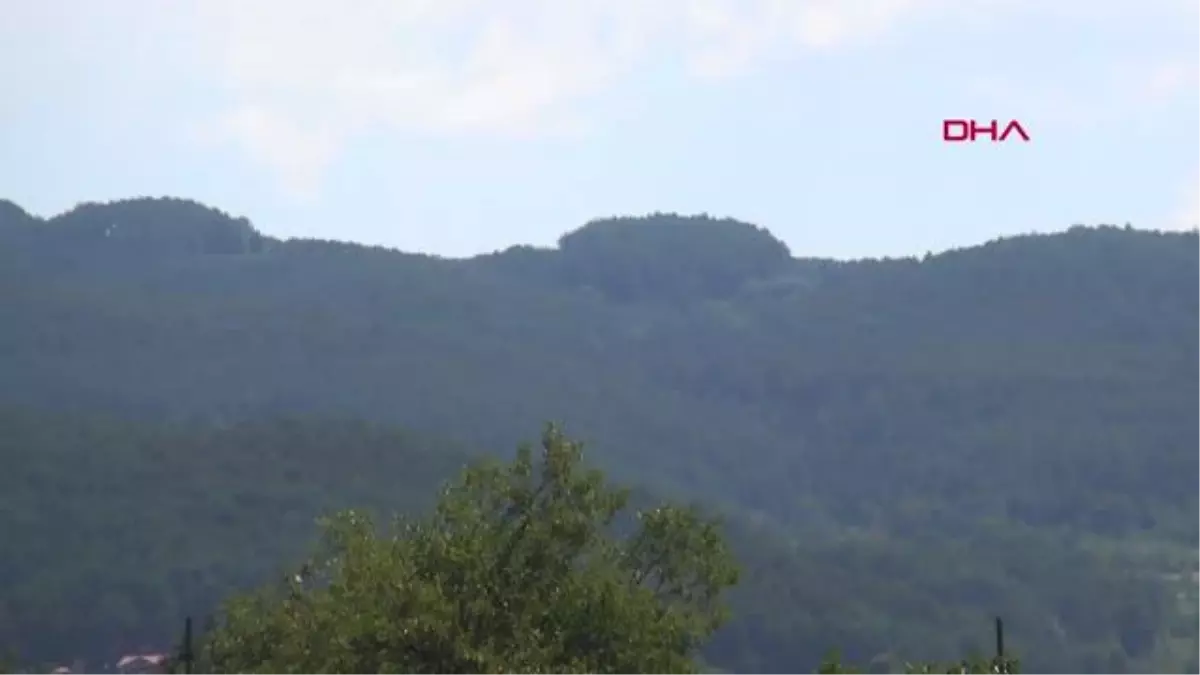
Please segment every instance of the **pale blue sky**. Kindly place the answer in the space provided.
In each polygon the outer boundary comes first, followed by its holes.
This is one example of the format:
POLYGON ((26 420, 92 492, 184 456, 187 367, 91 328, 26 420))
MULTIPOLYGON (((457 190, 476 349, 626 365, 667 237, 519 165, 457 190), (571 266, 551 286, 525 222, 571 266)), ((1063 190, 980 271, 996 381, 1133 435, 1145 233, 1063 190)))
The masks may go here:
POLYGON ((346 0, 7 0, 0 37, 0 194, 44 216, 81 202, 150 194, 191 197, 249 218, 267 234, 351 240, 448 255, 465 255, 525 243, 545 245, 591 218, 662 210, 729 215, 767 227, 799 254, 847 257, 918 254, 1022 232, 1062 229, 1074 223, 1114 222, 1161 229, 1196 226, 1200 157, 1200 12, 1196 0, 346 0), (1019 119, 1033 141, 949 146, 940 140, 942 118, 1019 119))

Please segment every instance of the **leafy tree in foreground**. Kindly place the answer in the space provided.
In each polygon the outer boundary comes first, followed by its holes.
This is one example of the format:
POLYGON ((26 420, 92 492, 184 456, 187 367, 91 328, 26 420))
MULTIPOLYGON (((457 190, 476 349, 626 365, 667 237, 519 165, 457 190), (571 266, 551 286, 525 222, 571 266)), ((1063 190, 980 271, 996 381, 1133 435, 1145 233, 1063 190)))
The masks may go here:
POLYGON ((543 435, 540 463, 524 445, 511 465, 484 463, 467 468, 460 480, 446 487, 432 516, 421 520, 399 519, 382 535, 367 516, 348 511, 326 521, 322 547, 286 584, 232 600, 203 642, 197 666, 207 672, 681 672, 697 670, 696 652, 726 617, 721 592, 737 582, 738 571, 716 525, 689 509, 667 507, 636 513, 636 522, 624 528, 618 518, 627 506, 629 492, 608 486, 600 472, 581 467, 582 447, 550 425, 543 435))

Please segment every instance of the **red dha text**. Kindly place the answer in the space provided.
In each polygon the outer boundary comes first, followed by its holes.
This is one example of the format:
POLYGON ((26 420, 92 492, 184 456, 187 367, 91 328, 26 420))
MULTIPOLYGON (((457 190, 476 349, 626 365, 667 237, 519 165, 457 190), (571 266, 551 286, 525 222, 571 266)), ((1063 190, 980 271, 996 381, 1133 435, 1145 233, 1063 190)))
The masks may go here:
POLYGON ((947 119, 943 121, 943 141, 948 142, 975 142, 978 136, 983 135, 993 142, 1004 142, 1014 135, 1026 143, 1031 139, 1020 123, 1016 120, 1010 120, 1002 128, 999 121, 994 119, 982 124, 977 120, 947 119))

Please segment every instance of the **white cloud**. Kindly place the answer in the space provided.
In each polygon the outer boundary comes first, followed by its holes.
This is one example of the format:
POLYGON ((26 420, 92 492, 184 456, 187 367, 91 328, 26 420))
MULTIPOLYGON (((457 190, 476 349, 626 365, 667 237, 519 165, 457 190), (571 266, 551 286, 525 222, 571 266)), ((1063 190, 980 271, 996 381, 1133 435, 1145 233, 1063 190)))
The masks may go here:
POLYGON ((1194 59, 1179 60, 1158 64, 1144 73, 1141 79, 1141 96, 1147 103, 1156 104, 1163 103, 1197 88, 1200 77, 1200 69, 1194 59))
POLYGON ((1024 80, 1018 81, 999 77, 977 78, 967 88, 991 107, 1013 111, 1013 116, 1023 120, 1036 120, 1039 127, 1052 126, 1070 127, 1077 130, 1098 128, 1104 125, 1133 119, 1151 125, 1161 122, 1156 114, 1164 107, 1184 96, 1194 99, 1200 86, 1200 69, 1190 60, 1175 59, 1166 61, 1136 64, 1130 63, 1117 66, 1092 86, 1066 88, 1057 83, 1037 83, 1024 80))
POLYGON ((1168 228, 1179 230, 1190 230, 1200 227, 1200 173, 1193 175, 1181 191, 1181 202, 1179 206, 1169 219, 1168 228))
POLYGON ((273 170, 279 178, 282 185, 293 196, 304 198, 312 196, 319 186, 322 168, 334 157, 342 139, 337 131, 324 124, 310 124, 306 126, 291 117, 275 115, 269 110, 253 105, 248 105, 231 111, 219 120, 212 130, 217 136, 238 141, 250 157, 273 170))
POLYGON ((327 0, 195 0, 196 29, 206 37, 207 55, 219 69, 219 81, 240 103, 214 123, 223 137, 235 140, 257 160, 280 171, 294 189, 311 188, 340 145, 361 133, 384 129, 511 136, 571 132, 587 122, 577 105, 659 53, 679 54, 694 77, 730 77, 772 55, 791 50, 837 48, 877 36, 902 18, 947 0, 516 0, 504 4, 474 0, 361 0, 340 4, 327 0))
MULTIPOLYGON (((131 23, 126 13, 140 16, 138 37, 148 48, 112 73, 129 72, 156 59, 181 64, 171 69, 190 82, 219 91, 210 101, 226 107, 214 112, 201 138, 231 143, 278 176, 295 194, 312 193, 320 185, 322 173, 349 142, 378 131, 513 137, 579 133, 590 124, 588 100, 664 57, 682 65, 687 76, 709 80, 734 77, 770 61, 811 53, 875 45, 931 18, 986 26, 1006 16, 1044 12, 1110 19, 1130 10, 1128 0, 792 0, 353 0, 193 0, 176 3, 123 0, 121 15, 100 13, 72 22, 72 44, 88 44, 131 23)), ((985 85, 996 101, 1040 119, 1078 120, 1083 114, 1118 109, 1109 102, 1129 93, 1162 102, 1195 84, 1195 66, 1183 62, 1131 73, 1129 83, 1086 99, 1058 88, 994 81, 985 85)), ((64 0, 45 0, 21 10, 9 37, 30 36, 55 24, 75 3, 64 0)), ((1194 0, 1144 0, 1158 11, 1195 12, 1194 0)), ((0 64, 0 80, 19 82, 17 66, 10 78, 0 64)), ((155 91, 158 85, 152 82, 130 91, 155 91)), ((109 38, 107 54, 121 46, 109 38)), ((51 86, 30 80, 29 88, 51 86)))
POLYGON ((1077 91, 1068 91, 1061 87, 1038 85, 1024 80, 1016 81, 997 76, 976 78, 966 85, 969 91, 980 98, 987 108, 999 110, 1011 111, 1010 117, 1041 127, 1052 126, 1068 126, 1076 128, 1099 123, 1104 118, 1114 113, 1115 109, 1103 104, 1096 92, 1091 92, 1086 96, 1077 91))

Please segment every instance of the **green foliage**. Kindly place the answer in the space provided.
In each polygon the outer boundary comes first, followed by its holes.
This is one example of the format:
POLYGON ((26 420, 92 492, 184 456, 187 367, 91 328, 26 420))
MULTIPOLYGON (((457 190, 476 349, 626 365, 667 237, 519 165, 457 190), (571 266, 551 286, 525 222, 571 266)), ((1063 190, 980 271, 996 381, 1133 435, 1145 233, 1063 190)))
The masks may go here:
POLYGON ((271 240, 235 218, 180 199, 89 204, 47 221, 0 202, 0 407, 0 502, 0 644, 16 644, 37 663, 165 644, 180 615, 204 613, 229 590, 259 583, 307 543, 315 514, 352 506, 391 511, 418 509, 462 458, 454 447, 507 448, 545 418, 563 420, 590 443, 600 468, 655 495, 702 500, 727 516, 727 534, 747 574, 729 596, 734 615, 705 648, 705 661, 729 671, 815 669, 828 646, 839 645, 851 661, 901 668, 905 659, 953 660, 977 645, 977 629, 995 612, 1010 618, 1028 668, 1039 671, 1180 670, 1196 662, 1197 452, 1197 235, 1101 227, 1011 238, 918 259, 839 262, 789 257, 777 239, 744 223, 663 215, 592 223, 551 250, 525 247, 465 260, 445 260, 335 242, 271 240), (328 418, 368 419, 413 432, 369 430, 328 418), (305 417, 304 424, 278 422, 279 415, 305 417), (124 422, 89 420, 98 411, 124 422))
POLYGON ((189 200, 141 198, 100 204, 85 203, 44 222, 38 222, 28 215, 24 218, 11 207, 0 204, 0 226, 6 222, 21 223, 37 222, 36 230, 24 232, 27 244, 64 250, 106 250, 130 257, 173 255, 241 254, 262 251, 264 239, 244 218, 231 218, 228 214, 189 200), (164 213, 170 213, 169 221, 162 218, 164 213))
POLYGON ((560 238, 558 244, 561 253, 562 277, 567 283, 595 288, 618 301, 662 301, 685 302, 699 298, 729 297, 750 282, 773 276, 786 269, 792 260, 787 246, 763 229, 729 219, 716 219, 705 216, 690 218, 672 214, 655 214, 644 218, 620 218, 595 221, 560 238))
POLYGON ((20 663, 63 663, 82 657, 95 664, 129 653, 156 651, 175 641, 182 616, 206 614, 231 591, 262 583, 286 561, 302 554, 311 543, 313 522, 320 514, 347 508, 416 512, 433 504, 434 486, 455 473, 468 459, 457 447, 378 425, 334 420, 264 419, 221 427, 191 424, 140 424, 98 416, 47 415, 25 410, 0 410, 0 454, 5 460, 0 476, 0 556, 0 647, 13 646, 20 663))
POLYGON ((9 233, 37 223, 37 219, 31 215, 18 205, 11 201, 4 199, 0 199, 0 233, 9 233))
POLYGON ((543 437, 540 467, 525 446, 510 467, 487 464, 473 467, 444 491, 433 516, 423 520, 401 519, 382 535, 365 515, 349 510, 326 523, 324 549, 284 586, 233 600, 202 650, 206 672, 694 672, 698 648, 726 618, 721 593, 737 581, 737 571, 715 525, 687 509, 664 507, 639 513, 635 533, 623 540, 611 533, 629 495, 606 485, 601 472, 581 467, 581 447, 550 426, 543 437))
MULTIPOLYGON (((285 560, 299 556, 310 541, 312 520, 321 513, 346 508, 417 513, 433 503, 435 485, 451 476, 466 460, 456 447, 392 429, 333 420, 268 419, 228 426, 136 424, 109 419, 0 410, 0 453, 9 460, 0 482, 9 518, 4 521, 6 540, 19 543, 0 556, 5 575, 17 583, 0 587, 0 643, 21 646, 22 663, 60 663, 80 657, 96 662, 124 653, 158 649, 176 639, 181 615, 205 615, 229 591, 263 582, 285 560), (42 507, 45 492, 69 496, 42 507), (69 532, 71 538, 46 537, 45 532, 69 532)), ((934 540, 905 542, 879 537, 847 538, 811 535, 793 545, 785 533, 751 525, 743 515, 727 514, 724 530, 746 573, 729 597, 732 617, 704 648, 705 661, 721 669, 781 671, 815 667, 828 645, 842 645, 856 660, 887 651, 898 670, 904 658, 957 656, 973 641, 990 610, 1014 617, 1015 642, 1049 668, 1067 670, 1078 656, 1078 643, 1055 640, 1053 618, 1061 607, 1088 611, 1086 624, 1074 613, 1060 619, 1070 629, 1110 630, 1119 615, 1158 617, 1152 580, 1124 579, 1091 556, 1072 555, 1062 540, 977 535, 956 548, 934 540), (992 559, 985 566, 977 549, 992 559)), ((645 509, 660 499, 635 493, 631 504, 645 509)))

